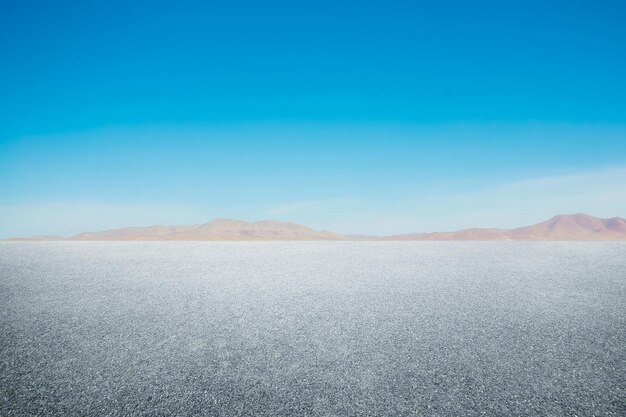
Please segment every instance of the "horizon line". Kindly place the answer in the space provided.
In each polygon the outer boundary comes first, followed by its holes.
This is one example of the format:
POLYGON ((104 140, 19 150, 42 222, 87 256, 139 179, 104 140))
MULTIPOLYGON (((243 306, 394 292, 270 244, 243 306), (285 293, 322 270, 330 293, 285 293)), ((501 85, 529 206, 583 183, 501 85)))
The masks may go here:
MULTIPOLYGON (((265 218, 260 220, 250 221, 224 217, 218 217, 203 223, 198 223, 186 225, 176 225, 156 224, 149 226, 127 226, 97 231, 84 231, 67 237, 56 235, 34 235, 26 237, 11 237, 0 240, 7 241, 52 240, 63 241, 69 240, 76 241, 84 240, 113 241, 126 241, 185 240, 189 241, 202 240, 314 240, 409 240, 422 238, 426 240, 506 240, 507 234, 522 229, 528 229, 540 226, 550 222, 571 221, 578 225, 582 223, 584 227, 594 222, 612 222, 618 224, 615 229, 609 229, 609 239, 591 239, 595 240, 626 240, 626 220, 619 216, 601 218, 580 212, 569 214, 557 214, 545 221, 529 225, 510 228, 486 227, 472 227, 455 230, 450 230, 430 232, 412 232, 383 235, 352 233, 337 233, 324 229, 313 229, 296 222, 265 218), (242 229, 213 232, 219 234, 187 237, 182 239, 176 239, 176 234, 182 231, 189 232, 205 227, 210 227, 219 224, 237 224, 245 226, 264 226, 270 223, 274 223, 275 228, 269 230, 277 235, 266 236, 250 234, 250 230, 242 229), (151 235, 146 233, 132 236, 111 236, 107 240, 105 234, 119 233, 130 231, 145 232, 160 228, 169 230, 151 235), (294 235, 285 235, 289 238, 279 234, 281 226, 295 228, 301 231, 313 233, 313 235, 302 234, 301 239, 294 235)), ((598 233, 607 232, 598 228, 597 223, 591 231, 598 233)), ((540 240, 530 232, 527 236, 527 240, 540 240)), ((599 234, 591 237, 608 237, 599 234)), ((568 238, 548 240, 573 240, 568 238)), ((576 237, 575 231, 570 237, 576 237)), ((554 237, 546 234, 545 238, 554 237)), ((525 240, 523 235, 519 240, 525 240)))

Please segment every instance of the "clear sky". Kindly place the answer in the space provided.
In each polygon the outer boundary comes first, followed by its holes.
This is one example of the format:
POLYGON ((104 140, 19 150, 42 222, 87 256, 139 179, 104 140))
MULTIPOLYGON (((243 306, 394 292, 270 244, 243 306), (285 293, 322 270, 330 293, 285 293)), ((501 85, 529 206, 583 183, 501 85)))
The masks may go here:
POLYGON ((0 0, 0 237, 36 234, 67 234, 131 225, 203 223, 215 217, 288 220, 345 233, 394 233, 453 229, 472 226, 516 226, 540 221, 559 213, 584 212, 600 216, 626 216, 626 5, 621 1, 431 1, 338 2, 334 1, 129 2, 0 0))

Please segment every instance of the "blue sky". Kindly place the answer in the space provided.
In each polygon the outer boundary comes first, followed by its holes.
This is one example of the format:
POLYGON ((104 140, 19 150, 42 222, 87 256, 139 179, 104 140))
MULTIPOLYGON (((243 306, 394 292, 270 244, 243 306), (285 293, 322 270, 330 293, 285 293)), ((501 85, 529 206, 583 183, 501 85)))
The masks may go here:
POLYGON ((428 2, 215 2, 36 2, 3 0, 0 7, 0 235, 65 234, 130 225, 200 223, 217 216, 247 219, 277 218, 342 232, 393 233, 452 229, 471 226, 513 226, 540 221, 557 213, 582 211, 601 216, 626 216, 626 30, 623 24, 626 7, 620 1, 428 2))

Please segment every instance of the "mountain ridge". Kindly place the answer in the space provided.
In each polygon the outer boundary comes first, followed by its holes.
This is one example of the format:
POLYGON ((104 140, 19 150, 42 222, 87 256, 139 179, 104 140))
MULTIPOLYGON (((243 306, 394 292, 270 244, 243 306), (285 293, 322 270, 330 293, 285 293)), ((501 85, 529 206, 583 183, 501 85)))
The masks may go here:
POLYGON ((557 215, 545 221, 532 225, 509 229, 487 228, 472 228, 449 232, 416 233, 387 236, 381 240, 511 240, 626 240, 626 220, 620 217, 604 218, 598 218, 582 213, 564 214, 557 215))
POLYGON ((509 229, 489 228, 471 228, 448 232, 414 233, 385 236, 355 235, 343 235, 325 230, 316 230, 296 223, 276 220, 262 220, 251 222, 233 219, 217 218, 205 223, 190 225, 157 225, 145 227, 126 227, 96 232, 83 232, 70 237, 48 236, 21 237, 5 239, 11 241, 192 241, 305 241, 309 240, 358 241, 438 241, 523 240, 626 240, 626 220, 620 217, 600 218, 581 213, 557 215, 545 221, 532 225, 509 229))

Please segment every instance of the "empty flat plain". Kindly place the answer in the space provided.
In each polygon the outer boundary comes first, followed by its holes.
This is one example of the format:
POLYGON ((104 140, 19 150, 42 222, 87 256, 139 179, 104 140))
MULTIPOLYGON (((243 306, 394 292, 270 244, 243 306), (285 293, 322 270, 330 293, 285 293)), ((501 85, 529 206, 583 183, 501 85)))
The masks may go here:
POLYGON ((0 415, 234 415, 257 416, 307 415, 532 416, 626 416, 626 243, 608 242, 53 242, 0 242, 0 415))

